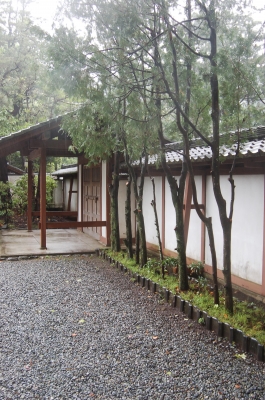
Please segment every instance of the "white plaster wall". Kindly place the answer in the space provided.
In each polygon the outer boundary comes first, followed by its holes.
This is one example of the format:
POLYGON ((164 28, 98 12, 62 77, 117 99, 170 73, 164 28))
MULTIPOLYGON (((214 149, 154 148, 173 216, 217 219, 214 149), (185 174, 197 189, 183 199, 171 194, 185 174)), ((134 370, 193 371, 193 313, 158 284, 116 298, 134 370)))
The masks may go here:
MULTIPOLYGON (((174 228, 175 228, 176 224, 176 218, 175 211, 173 205, 170 188, 166 178, 165 183, 165 248, 169 250, 174 251, 177 246, 176 236, 174 228)), ((176 177, 177 180, 180 177, 176 177)))
POLYGON ((23 176, 24 175, 8 175, 8 182, 11 184, 15 185, 17 181, 21 179, 23 176))
MULTIPOLYGON (((64 208, 67 209, 68 203, 69 194, 70 186, 70 179, 66 179, 65 181, 64 188, 64 208)), ((72 193, 70 211, 77 211, 77 193, 72 193)), ((72 189, 73 191, 77 191, 77 180, 76 177, 73 181, 73 185, 72 189)))
MULTIPOLYGON (((186 251, 186 256, 197 260, 201 260, 201 221, 197 214, 196 209, 191 209, 189 227, 188 237, 186 251)), ((202 199, 202 176, 195 176, 195 180, 197 191, 197 196, 199 204, 201 203, 202 199)), ((193 205, 193 199, 192 202, 193 205)))
MULTIPOLYGON (((120 238, 122 239, 126 238, 126 231, 125 212, 126 190, 126 180, 121 180, 119 183, 118 203, 119 213, 119 218, 120 238)), ((134 213, 135 205, 135 196, 134 196, 132 184, 131 185, 131 213, 132 235, 133 239, 135 236, 135 217, 134 213)))
MULTIPOLYGON (((260 175, 246 175, 244 176, 235 176, 235 199, 232 232, 232 253, 231 257, 232 263, 232 274, 258 284, 262 284, 262 267, 263 245, 264 194, 264 177, 260 175)), ((223 256, 222 251, 223 242, 222 231, 217 208, 212 190, 211 177, 207 177, 206 216, 213 216, 213 223, 216 247, 217 254, 218 268, 222 269, 223 256)), ((221 176, 221 187, 228 206, 230 197, 230 184, 225 176, 221 176)), ((206 263, 211 265, 211 259, 208 238, 206 234, 206 263)))
POLYGON ((62 206, 63 202, 62 182, 61 180, 57 180, 55 181, 57 185, 56 187, 53 191, 53 201, 56 207, 57 206, 62 206))
MULTIPOLYGON (((107 197, 106 188, 106 183, 107 175, 106 177, 107 171, 107 165, 106 161, 102 161, 102 168, 101 187, 101 209, 102 221, 106 221, 107 217, 107 212, 106 208, 107 200, 106 195, 107 197)), ((102 237, 106 238, 106 227, 102 227, 101 233, 102 237)))
MULTIPOLYGON (((146 241, 153 244, 158 246, 158 241, 155 223, 154 209, 151 205, 151 201, 153 200, 153 188, 151 180, 149 177, 145 178, 143 198, 143 212, 145 224, 146 236, 146 241)), ((162 233, 162 177, 154 177, 155 187, 156 203, 160 232, 160 237, 162 233)))

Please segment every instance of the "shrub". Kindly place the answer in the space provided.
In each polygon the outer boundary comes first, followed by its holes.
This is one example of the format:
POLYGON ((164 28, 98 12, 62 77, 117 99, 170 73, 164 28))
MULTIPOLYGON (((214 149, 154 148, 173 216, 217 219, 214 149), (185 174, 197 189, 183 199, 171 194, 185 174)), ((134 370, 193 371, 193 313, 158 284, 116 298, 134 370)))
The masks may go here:
MULTIPOLYGON (((20 178, 12 188, 12 199, 14 208, 18 214, 23 214, 27 210, 28 200, 28 178, 26 174, 20 178)), ((46 205, 53 202, 53 191, 57 184, 55 180, 51 176, 47 175, 46 178, 46 205)), ((38 178, 36 175, 34 178, 34 185, 37 189, 38 182, 38 178)), ((35 192, 34 195, 35 198, 35 192)))

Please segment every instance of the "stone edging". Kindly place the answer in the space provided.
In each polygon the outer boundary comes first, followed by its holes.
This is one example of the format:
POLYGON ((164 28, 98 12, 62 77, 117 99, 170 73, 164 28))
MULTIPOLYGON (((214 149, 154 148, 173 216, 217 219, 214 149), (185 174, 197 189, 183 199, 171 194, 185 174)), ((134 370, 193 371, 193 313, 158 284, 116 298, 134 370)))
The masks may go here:
POLYGON ((252 354, 256 359, 258 361, 265 361, 264 353, 264 346, 260 344, 257 340, 244 334, 241 330, 231 327, 228 323, 224 323, 218 320, 218 319, 207 314, 207 312, 201 310, 187 301, 183 300, 180 295, 176 295, 172 292, 164 287, 136 273, 131 272, 121 263, 110 257, 101 249, 97 249, 96 252, 97 255, 114 264, 116 268, 125 273, 128 272, 140 286, 149 290, 153 293, 158 293, 174 308, 176 308, 183 313, 190 319, 198 322, 200 318, 204 318, 204 325, 205 329, 214 332, 218 337, 227 339, 231 344, 235 343, 243 352, 252 354))

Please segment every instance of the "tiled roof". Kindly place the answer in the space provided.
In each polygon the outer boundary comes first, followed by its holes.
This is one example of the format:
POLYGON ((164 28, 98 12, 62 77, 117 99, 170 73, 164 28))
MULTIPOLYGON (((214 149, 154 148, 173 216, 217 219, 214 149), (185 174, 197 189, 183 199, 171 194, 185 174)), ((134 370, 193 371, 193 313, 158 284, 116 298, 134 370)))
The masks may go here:
MULTIPOLYGON (((240 144, 239 151, 239 156, 246 157, 261 154, 265 154, 265 127, 261 127, 253 128, 250 130, 246 130, 242 131, 241 138, 243 137, 242 143, 240 144)), ((194 140, 191 144, 190 153, 190 157, 192 161, 200 161, 207 160, 211 159, 212 155, 212 151, 210 147, 201 145, 196 145, 200 140, 194 140)), ((172 143, 166 145, 166 161, 169 163, 177 163, 182 161, 182 154, 181 143, 172 143)), ((220 155, 226 158, 232 157, 236 154, 237 144, 233 144, 229 145, 222 144, 220 147, 220 155)), ((154 155, 149 157, 149 164, 156 164, 158 161, 158 155, 154 155)), ((237 139, 236 132, 231 132, 229 136, 229 140, 237 139)), ((222 135, 221 140, 223 143, 228 139, 228 135, 222 135)))
POLYGON ((51 174, 53 176, 61 176, 68 175, 77 174, 77 166, 72 167, 68 168, 63 168, 56 171, 51 174))

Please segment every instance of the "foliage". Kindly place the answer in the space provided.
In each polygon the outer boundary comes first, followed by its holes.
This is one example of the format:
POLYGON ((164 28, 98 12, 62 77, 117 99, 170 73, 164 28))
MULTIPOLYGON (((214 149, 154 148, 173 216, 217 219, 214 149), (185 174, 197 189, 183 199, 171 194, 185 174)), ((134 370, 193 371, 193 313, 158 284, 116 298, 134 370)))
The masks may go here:
MULTIPOLYGON (((26 174, 19 179, 17 181, 12 187, 12 199, 13 207, 16 211, 20 215, 26 212, 28 203, 28 178, 26 174)), ((57 185, 56 181, 50 176, 46 174, 46 207, 53 202, 53 191, 57 185)), ((34 176, 34 187, 36 191, 38 183, 38 176, 34 176)), ((34 197, 35 195, 37 193, 34 193, 34 197)))
POLYGON ((1 1, 0 6, 0 53, 1 57, 0 66, 0 121, 1 123, 0 136, 6 135, 55 116, 71 109, 71 105, 67 101, 66 96, 62 88, 56 88, 52 82, 46 50, 49 36, 40 28, 36 26, 31 18, 29 3, 22 0, 17 0, 16 2, 8 1, 1 1))
MULTIPOLYGON (((265 345, 265 312, 264 307, 259 307, 254 302, 250 303, 246 301, 241 301, 234 298, 234 314, 230 315, 225 308, 225 300, 223 292, 220 290, 220 305, 218 306, 213 304, 213 294, 211 286, 207 280, 203 277, 203 284, 194 279, 190 284, 190 289, 187 291, 182 291, 181 296, 184 300, 188 301, 193 305, 197 307, 202 311, 206 311, 210 316, 215 317, 222 322, 230 324, 234 328, 242 330, 248 336, 256 338, 261 344, 265 345)), ((115 253, 108 251, 108 254, 116 260, 122 263, 131 271, 139 274, 165 287, 174 293, 178 293, 178 280, 176 276, 172 276, 166 275, 164 281, 162 278, 159 267, 159 261, 156 262, 154 259, 150 259, 147 267, 141 268, 136 264, 134 260, 127 259, 126 255, 121 252, 119 253, 115 253)), ((202 317, 198 322, 203 325, 205 322, 202 317)))
POLYGON ((193 262, 190 264, 188 266, 189 275, 195 277, 201 277, 203 273, 204 269, 204 264, 200 261, 196 262, 193 262))
POLYGON ((0 181, 0 222, 7 224, 9 223, 11 218, 13 215, 13 210, 11 196, 10 185, 9 183, 5 183, 0 181))

